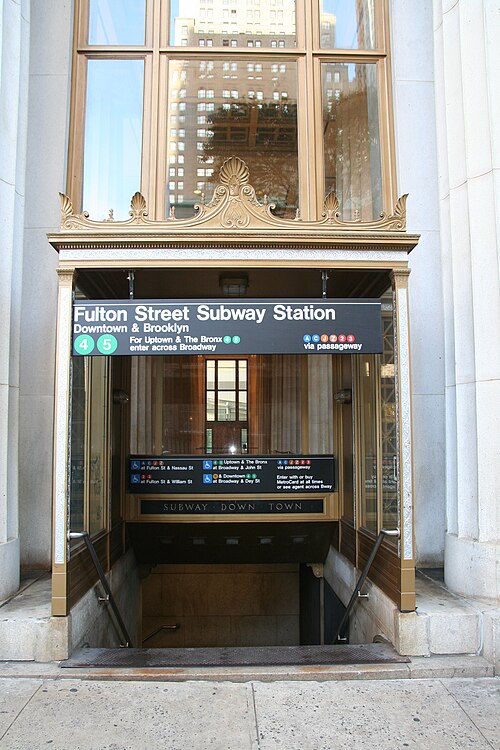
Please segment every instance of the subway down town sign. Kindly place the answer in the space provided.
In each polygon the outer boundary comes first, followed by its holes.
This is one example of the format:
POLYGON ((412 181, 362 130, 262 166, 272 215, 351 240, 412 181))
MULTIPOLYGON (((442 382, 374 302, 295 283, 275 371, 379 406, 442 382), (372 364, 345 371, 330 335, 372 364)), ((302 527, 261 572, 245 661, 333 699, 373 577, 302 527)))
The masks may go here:
POLYGON ((307 354, 378 353, 382 352, 381 309, 380 301, 373 299, 269 299, 237 300, 165 300, 75 301, 73 308, 73 328, 72 351, 75 356, 107 356, 186 355, 307 354))

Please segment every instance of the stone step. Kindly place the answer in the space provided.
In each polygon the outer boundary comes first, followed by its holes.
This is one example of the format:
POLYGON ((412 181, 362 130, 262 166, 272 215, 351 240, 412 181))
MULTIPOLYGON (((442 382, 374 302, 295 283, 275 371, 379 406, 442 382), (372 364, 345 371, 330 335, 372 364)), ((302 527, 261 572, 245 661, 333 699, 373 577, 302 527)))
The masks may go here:
POLYGON ((34 580, 23 588, 0 608, 0 660, 29 661, 46 662, 66 658, 68 654, 68 618, 51 616, 51 574, 46 574, 34 580))
POLYGON ((402 653, 422 656, 476 654, 485 656, 487 660, 499 667, 500 645, 500 610, 489 603, 478 600, 468 599, 457 595, 447 589, 443 582, 436 580, 422 571, 418 571, 416 581, 416 613, 397 613, 398 625, 396 629, 399 635, 397 646, 402 653))
MULTIPOLYGON (((500 674, 500 609, 479 601, 462 598, 447 590, 443 584, 421 573, 417 576, 417 613, 395 613, 395 645, 399 652, 412 657, 412 666, 407 667, 415 677, 418 664, 422 676, 426 675, 426 663, 431 669, 431 663, 426 659, 420 662, 414 660, 423 657, 434 658, 432 670, 437 673, 436 657, 447 657, 468 655, 483 656, 500 674)), ((51 578, 47 573, 28 584, 14 597, 0 607, 0 661, 25 661, 48 662, 67 659, 69 655, 71 618, 51 617, 51 578)), ((263 674, 274 675, 273 679, 285 679, 277 674, 294 674, 303 669, 310 675, 314 669, 318 674, 356 675, 360 668, 337 668, 325 665, 313 667, 295 667, 290 670, 261 668, 263 674)), ((380 669, 378 673, 405 672, 406 666, 389 665, 388 670, 380 669)), ((451 662, 447 662, 443 676, 450 676, 451 662)), ((364 669, 367 675, 378 670, 373 665, 364 669)), ((468 660, 462 664, 473 665, 473 661, 468 660)), ((184 675, 191 672, 183 670, 184 675)))
POLYGON ((145 668, 61 668, 57 663, 9 662, 0 662, 0 678, 63 679, 75 678, 85 680, 179 682, 191 681, 246 682, 257 680, 261 682, 282 681, 324 681, 410 679, 481 678, 494 676, 494 666, 481 656, 466 656, 453 656, 412 657, 408 663, 322 666, 238 667, 145 668))

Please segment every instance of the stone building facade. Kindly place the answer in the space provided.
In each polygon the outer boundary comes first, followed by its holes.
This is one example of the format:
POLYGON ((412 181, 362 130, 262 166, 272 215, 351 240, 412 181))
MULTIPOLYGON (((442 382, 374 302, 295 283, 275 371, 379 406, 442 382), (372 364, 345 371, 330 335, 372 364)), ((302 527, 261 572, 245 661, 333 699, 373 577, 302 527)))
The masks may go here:
MULTIPOLYGON (((386 37, 389 60, 388 134, 398 196, 408 193, 406 232, 420 237, 408 260, 408 289, 410 322, 413 498, 413 559, 417 569, 444 568, 444 584, 477 613, 473 632, 463 632, 454 645, 445 641, 441 653, 483 651, 493 660, 500 650, 500 514, 499 510, 500 300, 499 255, 500 208, 499 53, 500 9, 494 0, 390 0, 374 4, 387 21, 386 37)), ((54 399, 61 363, 56 367, 56 333, 58 325, 58 255, 54 250, 61 221, 58 193, 67 193, 75 172, 75 111, 75 17, 87 3, 0 0, 0 226, 3 266, 0 281, 1 326, 0 429, 0 600, 10 600, 19 589, 22 571, 51 571, 55 546, 53 512, 54 476, 54 399)), ((386 625, 384 633, 408 654, 432 651, 414 612, 411 627, 386 625)), ((345 601, 356 569, 337 551, 325 563, 337 595, 345 601)), ((390 600, 375 594, 372 616, 380 630, 393 616, 390 600)), ((92 616, 92 606, 81 599, 75 625, 92 616)), ((291 202, 296 210, 308 188, 303 185, 291 202)), ((66 652, 78 643, 66 635, 66 652)), ((75 203, 74 214, 87 207, 75 203)), ((5 642, 0 652, 10 658, 5 642)), ((228 125, 218 122, 226 134, 228 125)))

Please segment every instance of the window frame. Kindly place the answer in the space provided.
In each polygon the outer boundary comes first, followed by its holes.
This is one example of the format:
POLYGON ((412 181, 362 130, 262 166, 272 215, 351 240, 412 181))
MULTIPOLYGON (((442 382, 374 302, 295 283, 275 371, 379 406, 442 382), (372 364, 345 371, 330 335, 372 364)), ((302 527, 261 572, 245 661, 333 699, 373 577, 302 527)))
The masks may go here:
POLYGON ((206 358, 205 363, 205 420, 206 424, 234 422, 242 423, 246 424, 248 429, 249 415, 249 410, 248 397, 249 393, 248 382, 248 377, 249 361, 247 356, 233 358, 227 357, 206 358), (232 392, 235 394, 235 419, 220 419, 219 414, 219 393, 232 392), (219 382, 219 371, 221 362, 235 362, 235 388, 221 388, 219 382), (208 413, 208 393, 212 393, 214 397, 214 418, 209 420, 208 413), (214 362, 214 387, 209 389, 208 382, 208 368, 210 362, 214 362), (242 392, 246 394, 245 409, 247 415, 245 419, 241 419, 240 412, 241 396, 242 392), (240 370, 245 368, 246 376, 246 383, 244 389, 240 384, 240 370), (245 363, 245 367, 241 368, 241 363, 245 363))
MULTIPOLYGON (((209 54, 211 59, 236 55, 243 64, 280 58, 278 64, 289 58, 297 64, 297 126, 299 201, 301 217, 305 220, 319 220, 325 195, 324 156, 323 150, 321 64, 331 62, 375 63, 377 67, 379 126, 383 211, 391 212, 396 199, 395 148, 392 110, 391 65, 389 45, 389 0, 375 0, 377 22, 376 35, 378 47, 374 49, 325 49, 320 47, 320 0, 296 0, 296 46, 292 48, 281 47, 211 46, 209 54)), ((141 46, 111 46, 89 45, 87 39, 89 0, 76 0, 67 184, 67 192, 74 204, 82 210, 84 126, 85 121, 86 71, 88 59, 140 59, 144 61, 144 89, 142 146, 140 192, 146 197, 150 220, 166 219, 166 185, 168 180, 167 133, 169 122, 167 107, 168 62, 172 59, 188 59, 199 60, 207 56, 207 47, 168 46, 169 20, 169 0, 146 0, 145 44, 141 46)))
MULTIPOLYGON (((111 466, 111 419, 112 397, 112 380, 111 361, 109 357, 94 358, 85 358, 83 380, 84 399, 83 436, 83 502, 81 528, 74 528, 73 531, 87 531, 92 539, 97 539, 109 533, 111 526, 110 512, 111 466), (100 481, 102 486, 102 525, 97 529, 91 529, 92 514, 91 509, 91 496, 90 485, 92 481, 91 470, 91 437, 93 426, 93 420, 99 416, 93 414, 92 390, 94 381, 98 376, 96 361, 103 364, 105 373, 104 392, 104 401, 101 412, 102 419, 100 423, 102 434, 102 477, 100 481)), ((83 546, 82 539, 76 539, 71 542, 72 549, 83 546)), ((72 493, 70 489, 69 501, 71 507, 72 493)), ((75 470, 72 465, 71 472, 75 470)))

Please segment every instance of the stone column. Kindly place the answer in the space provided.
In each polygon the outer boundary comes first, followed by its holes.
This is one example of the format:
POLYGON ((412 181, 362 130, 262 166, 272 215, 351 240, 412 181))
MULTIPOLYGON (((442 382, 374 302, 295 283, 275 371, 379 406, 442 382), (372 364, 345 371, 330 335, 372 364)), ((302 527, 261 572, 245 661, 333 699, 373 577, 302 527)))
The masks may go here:
POLYGON ((19 473, 21 561, 26 568, 50 570, 51 560, 52 444, 53 427, 55 334, 57 296, 57 254, 47 241, 47 234, 60 228, 60 203, 57 192, 65 192, 71 68, 72 13, 76 3, 65 0, 54 2, 33 0, 29 3, 31 11, 29 62, 30 67, 26 178, 26 205, 24 225, 20 371, 20 444, 29 461, 20 462, 19 473))
POLYGON ((20 335, 22 252, 25 192, 26 131, 29 46, 29 2, 2 0, 0 6, 0 240, 2 262, 0 272, 0 531, 0 601, 16 591, 19 586, 19 518, 18 463, 19 409, 19 341, 20 335))
POLYGON ((438 156, 440 164, 440 207, 446 328, 447 480, 447 530, 445 548, 445 581, 450 588, 462 594, 496 600, 500 599, 500 459, 500 285, 499 268, 500 192, 500 131, 498 125, 500 113, 500 51, 498 45, 500 30, 500 10, 495 0, 459 0, 454 3, 434 0, 435 15, 436 103, 438 115, 438 156))
POLYGON ((409 284, 412 302, 410 313, 412 337, 411 342, 413 429, 413 451, 415 482, 415 561, 423 567, 437 567, 443 565, 445 526, 445 479, 443 469, 445 461, 445 373, 443 357, 444 331, 438 202, 438 171, 436 147, 436 137, 432 1, 390 0, 391 62, 393 73, 393 96, 398 194, 409 193, 407 220, 409 230, 420 235, 418 246, 410 255, 408 261, 411 272, 409 284))

